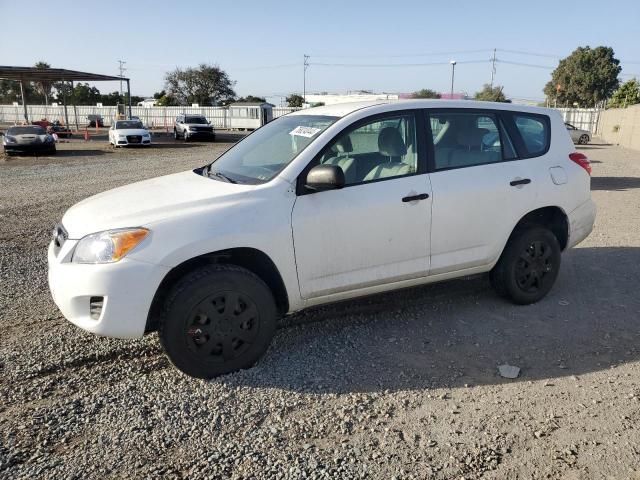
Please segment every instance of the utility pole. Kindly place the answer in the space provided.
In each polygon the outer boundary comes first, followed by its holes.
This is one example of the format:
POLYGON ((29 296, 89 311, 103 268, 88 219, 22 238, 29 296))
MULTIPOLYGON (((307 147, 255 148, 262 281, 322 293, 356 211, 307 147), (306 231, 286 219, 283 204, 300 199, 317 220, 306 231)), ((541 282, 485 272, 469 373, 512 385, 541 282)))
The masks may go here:
POLYGON ((306 72, 309 65, 308 61, 310 57, 309 55, 304 54, 303 67, 303 103, 306 103, 306 72))
POLYGON ((491 81, 490 85, 492 91, 493 87, 494 79, 496 71, 496 65, 495 67, 496 61, 496 50, 494 47, 493 51, 492 66, 491 81))
MULTIPOLYGON (((126 63, 126 61, 120 60, 118 60, 119 66, 119 77, 123 78, 124 77, 124 73, 127 69, 123 67, 126 63)), ((122 78, 120 81, 120 97, 123 101, 124 104, 123 93, 123 89, 122 78)))
POLYGON ((454 90, 454 80, 455 70, 455 66, 457 62, 455 60, 451 60, 450 62, 452 66, 451 83, 451 98, 449 99, 453 100, 454 90))

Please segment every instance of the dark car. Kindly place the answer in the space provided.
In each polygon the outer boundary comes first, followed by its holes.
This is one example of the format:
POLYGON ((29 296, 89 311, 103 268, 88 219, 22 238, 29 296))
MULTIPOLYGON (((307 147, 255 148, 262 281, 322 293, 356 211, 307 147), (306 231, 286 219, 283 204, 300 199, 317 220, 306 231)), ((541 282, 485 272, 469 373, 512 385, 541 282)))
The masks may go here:
POLYGON ((103 119, 101 115, 95 114, 89 114, 91 115, 87 115, 88 125, 90 127, 96 127, 96 125, 99 127, 104 127, 103 119))
POLYGON ((33 125, 15 126, 9 128, 6 132, 3 138, 3 144, 4 150, 7 155, 11 155, 15 153, 35 153, 56 154, 56 146, 53 137, 44 130, 41 126, 33 125))

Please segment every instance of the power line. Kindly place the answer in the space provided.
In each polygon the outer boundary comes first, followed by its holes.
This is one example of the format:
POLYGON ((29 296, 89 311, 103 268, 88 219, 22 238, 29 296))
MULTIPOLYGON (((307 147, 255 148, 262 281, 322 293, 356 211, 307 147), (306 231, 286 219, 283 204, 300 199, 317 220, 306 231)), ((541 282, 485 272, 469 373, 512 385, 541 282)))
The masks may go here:
POLYGON ((520 62, 516 62, 498 59, 496 61, 500 63, 514 65, 530 67, 537 68, 553 70, 555 67, 548 66, 544 65, 532 64, 520 62))
POLYGON ((552 54, 533 52, 521 51, 517 50, 501 49, 496 49, 501 52, 516 54, 532 56, 550 58, 563 58, 559 55, 552 54))
POLYGON ((456 51, 434 52, 425 53, 385 55, 383 54, 354 55, 314 55, 314 58, 403 58, 420 57, 433 56, 456 55, 474 53, 482 53, 491 52, 491 49, 479 49, 475 50, 462 50, 456 51))
MULTIPOLYGON (((312 63, 309 65, 316 66, 345 67, 357 67, 355 68, 364 67, 418 67, 429 66, 450 65, 450 61, 444 61, 440 62, 418 63, 402 63, 380 64, 343 63, 312 63)), ((466 61, 458 61, 455 63, 462 64, 487 63, 492 60, 468 60, 466 61)))

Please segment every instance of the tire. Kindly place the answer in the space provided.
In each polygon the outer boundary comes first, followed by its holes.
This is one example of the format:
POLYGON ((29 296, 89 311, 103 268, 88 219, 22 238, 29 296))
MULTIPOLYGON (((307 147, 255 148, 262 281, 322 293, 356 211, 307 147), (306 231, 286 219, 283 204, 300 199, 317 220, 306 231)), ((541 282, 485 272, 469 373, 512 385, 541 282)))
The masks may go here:
POLYGON ((49 151, 49 154, 52 155, 56 155, 57 151, 55 144, 49 151))
POLYGON ((196 270, 183 277, 171 290, 164 305, 160 319, 159 332, 160 341, 169 359, 174 366, 189 376, 208 379, 251 367, 266 351, 275 332, 277 319, 277 309, 271 290, 262 280, 248 270, 232 265, 210 265, 196 270), (227 307, 228 303, 236 308, 227 307))
POLYGON ((579 144, 584 145, 588 144, 590 139, 588 135, 586 134, 584 134, 580 136, 578 142, 579 144))
POLYGON ((175 140, 178 140, 179 138, 179 136, 177 132, 177 129, 174 128, 174 135, 173 135, 175 140))
POLYGON ((184 130, 182 134, 183 138, 183 139, 185 143, 188 142, 188 135, 186 130, 184 130))
POLYGON ((489 277, 492 285, 499 295, 509 299, 514 303, 524 305, 534 303, 543 298, 551 289, 558 275, 561 262, 561 249, 558 241, 554 234, 546 228, 538 226, 530 226, 517 229, 508 242, 498 262, 491 271, 489 277))

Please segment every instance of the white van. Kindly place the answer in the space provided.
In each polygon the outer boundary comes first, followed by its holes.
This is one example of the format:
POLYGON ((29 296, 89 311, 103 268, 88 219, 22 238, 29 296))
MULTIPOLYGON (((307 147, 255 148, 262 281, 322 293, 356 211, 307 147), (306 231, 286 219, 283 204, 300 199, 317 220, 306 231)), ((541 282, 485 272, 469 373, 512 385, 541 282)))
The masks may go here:
POLYGON ((596 209, 590 195, 590 162, 576 151, 560 115, 553 110, 496 103, 437 100, 340 104, 298 111, 266 124, 203 168, 140 182, 96 195, 70 208, 56 229, 48 252, 50 289, 63 315, 79 327, 103 336, 134 338, 156 329, 172 363, 188 375, 208 378, 251 366, 268 348, 280 316, 316 305, 488 271, 496 292, 521 305, 536 302, 548 293, 559 272, 562 251, 582 241, 592 231, 596 209))

